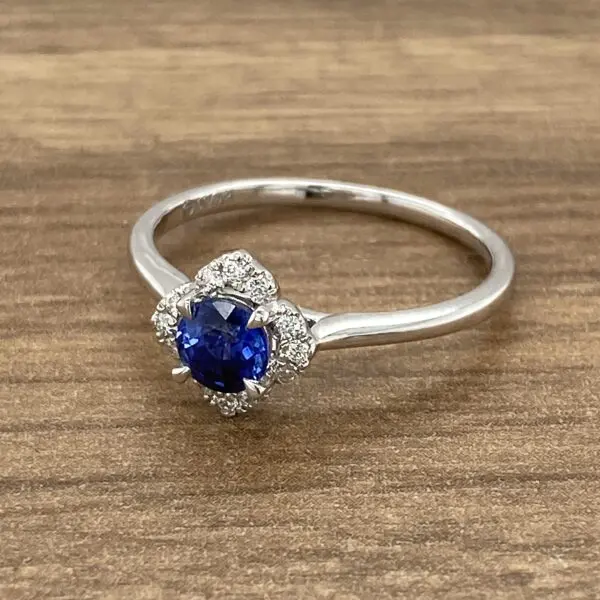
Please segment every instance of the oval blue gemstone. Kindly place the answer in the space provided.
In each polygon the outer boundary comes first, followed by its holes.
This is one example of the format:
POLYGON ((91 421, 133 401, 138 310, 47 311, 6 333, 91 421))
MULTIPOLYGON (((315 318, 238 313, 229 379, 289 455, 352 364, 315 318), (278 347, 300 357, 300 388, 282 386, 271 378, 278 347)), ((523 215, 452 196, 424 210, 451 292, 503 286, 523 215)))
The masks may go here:
POLYGON ((227 393, 235 393, 244 390, 244 379, 260 380, 265 374, 270 354, 268 338, 264 328, 248 329, 247 324, 252 312, 249 308, 233 300, 225 298, 207 298, 192 305, 192 319, 183 318, 179 321, 176 337, 177 348, 182 363, 190 368, 192 377, 210 389, 227 393))

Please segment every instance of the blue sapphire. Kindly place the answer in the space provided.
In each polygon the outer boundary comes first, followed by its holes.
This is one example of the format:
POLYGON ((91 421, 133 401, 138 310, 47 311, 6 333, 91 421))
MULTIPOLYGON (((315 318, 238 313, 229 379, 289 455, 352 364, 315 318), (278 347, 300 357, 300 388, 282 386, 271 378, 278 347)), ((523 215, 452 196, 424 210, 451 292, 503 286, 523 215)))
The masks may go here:
POLYGON ((192 377, 210 389, 227 393, 235 393, 244 390, 244 379, 260 380, 266 372, 270 352, 267 334, 263 328, 247 329, 247 323, 252 313, 251 309, 240 303, 228 298, 207 298, 192 305, 192 319, 183 318, 179 321, 176 337, 177 348, 182 363, 190 368, 192 377))

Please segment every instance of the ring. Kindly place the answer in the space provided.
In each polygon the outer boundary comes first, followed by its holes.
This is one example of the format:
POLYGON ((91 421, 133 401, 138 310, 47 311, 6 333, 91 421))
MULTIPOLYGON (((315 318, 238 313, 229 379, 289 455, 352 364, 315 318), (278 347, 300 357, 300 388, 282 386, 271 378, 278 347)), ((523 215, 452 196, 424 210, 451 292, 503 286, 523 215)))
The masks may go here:
POLYGON ((277 383, 285 383, 293 379, 308 366, 317 349, 334 349, 414 341, 444 335, 477 323, 489 316, 508 295, 514 279, 514 259, 507 244, 483 223, 463 213, 430 200, 389 189, 325 180, 284 178, 228 181, 200 187, 172 196, 150 208, 134 225, 130 240, 130 252, 136 269, 152 290, 161 298, 151 319, 159 342, 165 346, 175 360, 171 375, 176 382, 192 380, 202 388, 206 399, 227 417, 246 412, 277 383), (236 250, 222 255, 200 269, 192 281, 173 266, 157 250, 154 238, 189 220, 222 212, 274 204, 324 207, 383 215, 425 227, 455 239, 476 252, 484 259, 488 268, 487 277, 478 287, 454 299, 423 307, 387 312, 329 314, 301 307, 280 297, 279 286, 273 274, 245 250, 236 250))

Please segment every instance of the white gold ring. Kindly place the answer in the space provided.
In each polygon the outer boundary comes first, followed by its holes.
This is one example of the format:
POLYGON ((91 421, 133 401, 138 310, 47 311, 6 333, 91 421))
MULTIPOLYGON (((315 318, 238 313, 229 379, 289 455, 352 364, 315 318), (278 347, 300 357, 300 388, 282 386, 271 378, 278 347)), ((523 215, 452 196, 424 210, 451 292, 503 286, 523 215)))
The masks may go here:
POLYGON ((158 340, 169 350, 175 361, 171 376, 180 383, 190 378, 203 388, 206 398, 226 416, 244 413, 277 383, 285 383, 305 369, 317 350, 406 342, 444 335, 477 323, 488 317, 508 295, 514 279, 514 259, 506 243, 487 226, 466 214, 432 201, 389 189, 325 180, 278 178, 229 181, 195 188, 170 197, 149 209, 135 224, 130 238, 130 250, 135 267, 149 286, 161 299, 152 318, 158 340), (486 262, 489 274, 478 287, 456 298, 424 307, 388 312, 327 314, 299 306, 280 298, 278 285, 273 275, 244 249, 224 254, 203 267, 192 280, 172 266, 158 251, 154 242, 155 237, 191 219, 223 212, 273 204, 326 207, 382 215, 420 225, 453 238, 477 252, 486 262))

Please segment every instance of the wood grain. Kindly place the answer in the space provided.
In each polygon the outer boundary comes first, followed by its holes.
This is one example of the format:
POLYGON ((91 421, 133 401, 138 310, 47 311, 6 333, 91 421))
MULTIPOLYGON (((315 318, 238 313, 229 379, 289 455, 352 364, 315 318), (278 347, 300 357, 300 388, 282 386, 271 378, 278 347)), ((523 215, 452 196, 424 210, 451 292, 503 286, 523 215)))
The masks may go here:
MULTIPOLYGON (((593 599, 600 595, 599 283, 600 171, 600 5, 595 1, 405 0, 192 1, 6 0, 0 3, 0 272, 2 287, 0 322, 0 599, 55 598, 65 600, 477 598, 593 599), (268 175, 328 177, 384 185, 432 197, 481 217, 510 241, 519 263, 516 297, 497 317, 476 329, 432 341, 385 348, 321 353, 300 383, 277 394, 251 417, 227 421, 199 401, 193 387, 172 385, 147 321, 155 303, 133 274, 127 255, 128 232, 137 215, 161 197, 193 185, 229 178, 268 175)), ((357 310, 416 305, 452 296, 473 285, 482 272, 473 257, 449 241, 415 228, 366 216, 329 212, 267 211, 250 224, 236 215, 173 233, 163 246, 171 258, 190 271, 229 247, 247 247, 279 275, 288 296, 316 308, 357 310)))

